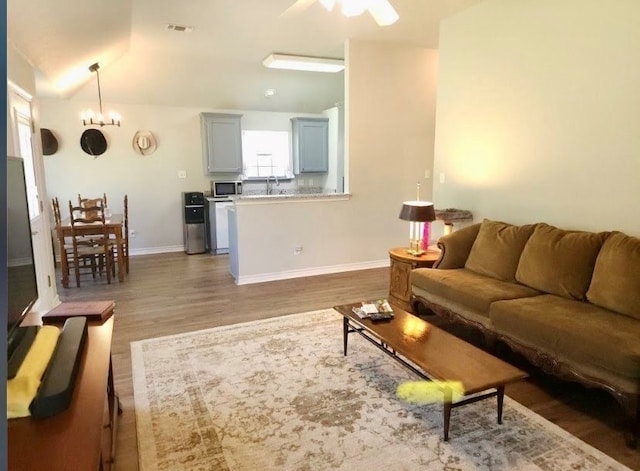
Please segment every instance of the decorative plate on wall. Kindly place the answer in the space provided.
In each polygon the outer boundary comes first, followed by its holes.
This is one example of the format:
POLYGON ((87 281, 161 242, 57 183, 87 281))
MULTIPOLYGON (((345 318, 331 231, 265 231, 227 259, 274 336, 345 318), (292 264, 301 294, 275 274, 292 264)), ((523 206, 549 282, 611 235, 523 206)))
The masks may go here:
POLYGON ((107 142, 105 137, 100 130, 91 128, 84 131, 81 136, 80 140, 80 144, 83 151, 88 154, 96 157, 104 153, 107 148, 107 142))

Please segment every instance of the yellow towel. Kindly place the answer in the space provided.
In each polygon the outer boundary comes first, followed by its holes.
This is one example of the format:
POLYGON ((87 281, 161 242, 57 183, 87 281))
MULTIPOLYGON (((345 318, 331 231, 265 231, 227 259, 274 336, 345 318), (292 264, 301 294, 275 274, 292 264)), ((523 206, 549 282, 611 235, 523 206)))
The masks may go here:
POLYGON ((444 402, 444 390, 449 389, 452 394, 452 399, 454 402, 460 399, 464 394, 464 389, 462 383, 458 381, 440 381, 434 380, 432 381, 410 381, 400 384, 397 389, 397 394, 398 398, 406 402, 419 405, 440 402, 444 402))
POLYGON ((7 381, 7 418, 12 418, 25 417, 30 415, 29 406, 36 394, 40 385, 42 376, 55 350, 60 332, 58 327, 48 325, 40 328, 27 354, 16 375, 13 379, 7 381))

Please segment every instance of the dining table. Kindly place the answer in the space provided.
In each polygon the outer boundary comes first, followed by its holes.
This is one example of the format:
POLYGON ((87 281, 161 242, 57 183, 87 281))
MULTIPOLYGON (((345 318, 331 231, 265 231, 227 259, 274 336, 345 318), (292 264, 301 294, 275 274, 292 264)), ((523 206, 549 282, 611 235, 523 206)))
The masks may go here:
MULTIPOLYGON (((124 282, 125 273, 124 250, 123 227, 123 214, 114 213, 105 219, 105 224, 106 230, 109 236, 113 235, 117 250, 117 275, 120 282, 124 282)), ((62 220, 60 224, 56 225, 56 232, 60 249, 61 258, 62 284, 64 288, 69 288, 69 266, 65 250, 65 238, 72 237, 71 219, 68 217, 62 220)), ((99 223, 75 223, 75 231, 77 235, 88 236, 102 234, 102 225, 99 223)))

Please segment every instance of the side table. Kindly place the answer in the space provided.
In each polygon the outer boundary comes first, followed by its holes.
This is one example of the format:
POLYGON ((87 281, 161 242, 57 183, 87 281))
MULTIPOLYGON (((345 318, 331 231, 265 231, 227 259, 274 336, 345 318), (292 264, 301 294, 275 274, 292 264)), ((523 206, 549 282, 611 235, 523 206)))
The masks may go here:
POLYGON ((408 312, 413 312, 410 303, 411 294, 410 277, 411 270, 418 268, 431 268, 440 255, 440 250, 429 250, 421 256, 414 256, 409 254, 406 247, 389 249, 390 263, 390 286, 389 299, 390 303, 398 306, 408 312))

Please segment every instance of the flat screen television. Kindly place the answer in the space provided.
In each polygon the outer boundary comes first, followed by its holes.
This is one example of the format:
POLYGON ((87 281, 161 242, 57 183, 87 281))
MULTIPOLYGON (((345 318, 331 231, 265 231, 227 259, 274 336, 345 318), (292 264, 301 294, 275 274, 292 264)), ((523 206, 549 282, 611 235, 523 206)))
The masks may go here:
POLYGON ((8 156, 7 161, 7 179, 6 192, 7 210, 6 214, 7 268, 7 304, 1 306, 3 317, 7 322, 7 346, 12 345, 11 341, 21 322, 31 309, 38 298, 35 267, 32 244, 32 236, 30 216, 27 199, 24 165, 22 158, 8 156))

